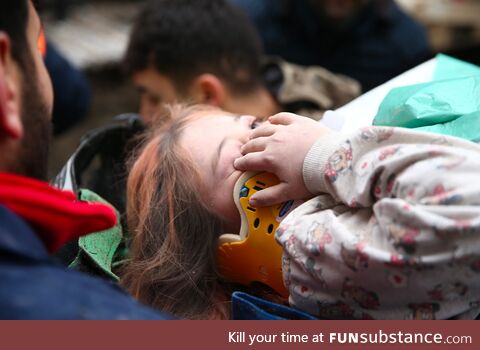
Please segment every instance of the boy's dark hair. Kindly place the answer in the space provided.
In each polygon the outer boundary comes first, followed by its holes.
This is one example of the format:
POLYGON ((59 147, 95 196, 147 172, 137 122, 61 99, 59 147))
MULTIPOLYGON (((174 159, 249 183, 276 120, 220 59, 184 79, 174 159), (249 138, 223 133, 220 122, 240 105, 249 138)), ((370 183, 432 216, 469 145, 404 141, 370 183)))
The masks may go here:
POLYGON ((2 0, 0 7, 0 31, 7 33, 10 38, 12 54, 13 57, 24 69, 27 64, 27 60, 29 49, 27 41, 27 34, 26 34, 28 19, 28 0, 2 0))
POLYGON ((244 13, 224 0, 153 0, 147 4, 136 20, 125 59, 126 70, 130 75, 151 66, 172 80, 179 90, 184 91, 196 76, 203 73, 211 73, 225 81, 233 93, 243 93, 253 89, 260 85, 260 64, 262 51, 260 41, 253 25, 244 13))

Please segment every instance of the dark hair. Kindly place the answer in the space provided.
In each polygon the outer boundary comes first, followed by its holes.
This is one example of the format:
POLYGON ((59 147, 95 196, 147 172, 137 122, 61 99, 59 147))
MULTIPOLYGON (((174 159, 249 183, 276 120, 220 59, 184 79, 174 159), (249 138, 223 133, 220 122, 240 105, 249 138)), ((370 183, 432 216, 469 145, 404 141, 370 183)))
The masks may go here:
POLYGON ((29 50, 26 33, 28 20, 28 0, 2 0, 0 15, 0 31, 6 32, 9 36, 11 41, 12 53, 13 58, 24 68, 28 65, 27 60, 29 50))
POLYGON ((148 3, 136 20, 125 59, 126 70, 130 75, 151 66, 172 80, 179 90, 183 91, 196 76, 203 73, 211 73, 224 80, 233 93, 243 93, 258 87, 261 83, 260 75, 261 47, 260 40, 250 19, 241 11, 224 0, 153 0, 148 3))

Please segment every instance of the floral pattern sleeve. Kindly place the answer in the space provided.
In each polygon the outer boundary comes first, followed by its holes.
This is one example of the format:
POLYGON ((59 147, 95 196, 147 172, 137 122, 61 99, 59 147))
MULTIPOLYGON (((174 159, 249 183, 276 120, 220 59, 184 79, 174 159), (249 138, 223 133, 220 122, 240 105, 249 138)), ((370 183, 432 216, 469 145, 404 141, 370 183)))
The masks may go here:
POLYGON ((308 189, 317 196, 293 211, 282 223, 277 231, 277 239, 284 248, 283 270, 285 283, 289 289, 291 304, 318 316, 328 318, 422 319, 475 318, 480 311, 480 146, 459 139, 395 128, 369 127, 340 140, 321 139, 312 148, 304 161, 304 179, 308 189))

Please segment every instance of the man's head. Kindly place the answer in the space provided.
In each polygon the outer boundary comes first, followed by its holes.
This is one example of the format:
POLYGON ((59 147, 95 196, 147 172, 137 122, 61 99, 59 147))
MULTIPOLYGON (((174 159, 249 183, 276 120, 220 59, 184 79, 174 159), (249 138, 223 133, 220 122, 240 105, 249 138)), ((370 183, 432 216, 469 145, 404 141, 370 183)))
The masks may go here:
POLYGON ((46 179, 48 147, 50 139, 50 121, 53 99, 53 93, 51 83, 42 58, 38 45, 42 31, 42 27, 37 13, 31 1, 25 0, 2 0, 0 15, 0 171, 15 173, 40 179, 46 179))
POLYGON ((214 105, 228 110, 237 109, 234 102, 237 97, 256 93, 261 85, 260 71, 261 51, 260 41, 251 22, 241 11, 233 7, 224 0, 153 0, 148 3, 137 19, 131 37, 125 60, 127 70, 141 94, 141 114, 147 119, 157 112, 158 108, 164 103, 184 101, 214 105))

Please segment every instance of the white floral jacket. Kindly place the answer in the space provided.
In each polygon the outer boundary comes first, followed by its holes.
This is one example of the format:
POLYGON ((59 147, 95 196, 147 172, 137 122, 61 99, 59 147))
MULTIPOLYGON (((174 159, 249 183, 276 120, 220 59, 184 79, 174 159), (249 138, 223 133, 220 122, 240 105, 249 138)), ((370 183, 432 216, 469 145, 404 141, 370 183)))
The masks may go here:
POLYGON ((290 304, 320 317, 331 318, 382 319, 426 319, 475 318, 480 312, 480 146, 460 139, 396 128, 368 127, 346 137, 334 136, 320 139, 309 152, 304 162, 303 176, 308 189, 317 196, 298 207, 283 221, 276 233, 276 238, 284 248, 283 267, 284 280, 290 292, 290 304))

